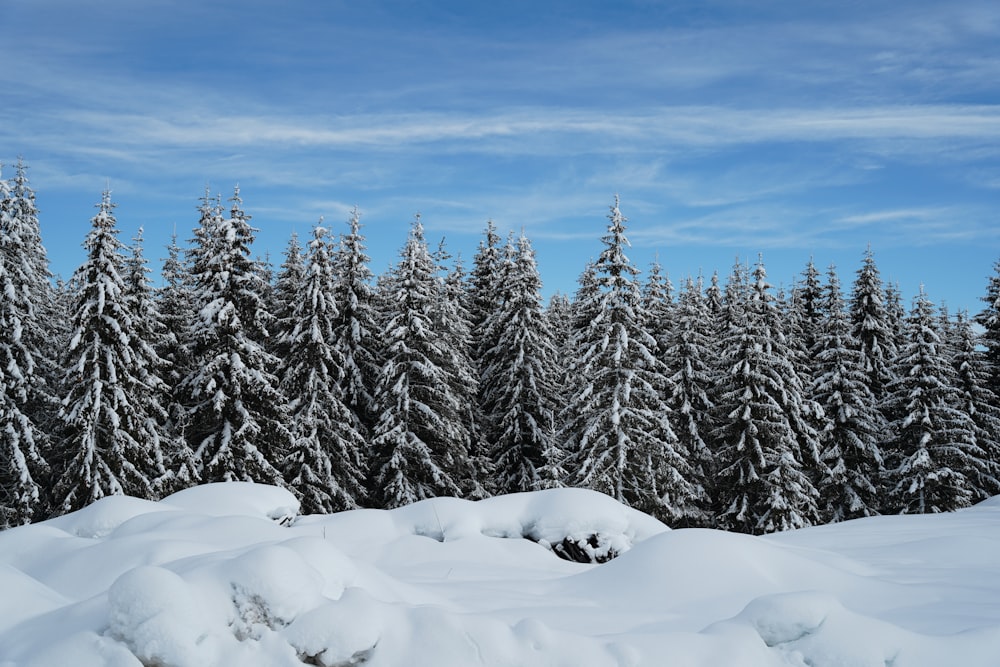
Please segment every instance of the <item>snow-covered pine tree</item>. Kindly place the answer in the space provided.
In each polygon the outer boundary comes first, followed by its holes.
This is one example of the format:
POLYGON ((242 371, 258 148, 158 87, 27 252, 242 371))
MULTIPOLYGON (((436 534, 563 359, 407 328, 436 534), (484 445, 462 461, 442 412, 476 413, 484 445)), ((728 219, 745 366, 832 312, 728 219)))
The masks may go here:
POLYGON ((164 348, 169 337, 149 277, 150 270, 144 255, 142 226, 140 227, 125 261, 124 294, 132 314, 137 344, 133 354, 142 360, 136 371, 141 383, 137 399, 144 407, 145 416, 153 421, 160 437, 160 451, 162 456, 164 472, 155 482, 155 492, 158 497, 195 484, 198 480, 192 454, 181 434, 175 427, 169 410, 173 405, 172 384, 175 373, 170 361, 159 356, 157 350, 164 348))
POLYGON ((199 465, 186 439, 186 411, 182 403, 183 397, 178 388, 191 369, 191 343, 194 307, 194 300, 190 274, 181 259, 181 251, 175 233, 167 247, 168 255, 163 261, 161 269, 162 286, 155 291, 162 331, 154 347, 155 352, 165 363, 161 377, 168 387, 165 407, 167 414, 166 432, 169 436, 163 449, 164 463, 166 474, 160 484, 161 495, 165 495, 194 485, 200 480, 199 465))
POLYGON ((976 488, 974 503, 1000 493, 1000 402, 989 388, 987 366, 984 353, 978 346, 978 341, 967 313, 960 311, 951 329, 954 336, 952 365, 957 374, 958 407, 970 416, 975 426, 976 441, 984 456, 984 466, 974 468, 972 477, 976 488))
POLYGON ((479 478, 488 481, 495 481, 484 468, 492 451, 492 444, 495 439, 494 427, 496 403, 495 384, 486 374, 497 367, 498 341, 499 332, 494 326, 500 310, 508 296, 507 274, 512 270, 514 249, 512 238, 508 238, 506 245, 502 245, 494 222, 489 219, 473 259, 472 267, 464 300, 467 305, 470 356, 477 383, 477 390, 474 401, 475 434, 479 445, 473 453, 479 455, 479 478))
POLYGON ((496 470, 492 490, 497 493, 532 491, 557 486, 561 483, 556 472, 563 453, 554 447, 554 405, 557 358, 548 322, 542 310, 541 281, 530 242, 522 233, 508 267, 503 271, 506 295, 502 304, 486 320, 482 328, 497 345, 485 355, 491 364, 482 370, 481 395, 489 409, 485 435, 496 470))
POLYGON ((887 328, 893 333, 893 349, 898 350, 904 345, 906 336, 904 323, 906 315, 906 310, 903 304, 903 298, 901 290, 898 283, 887 283, 885 287, 885 306, 887 318, 887 328))
POLYGON ((47 467, 37 445, 40 434, 24 410, 28 395, 26 378, 33 372, 33 360, 22 340, 21 314, 24 306, 17 302, 19 295, 6 268, 6 258, 0 252, 0 529, 29 523, 40 509, 42 498, 42 486, 47 467))
POLYGON ((1000 397, 1000 259, 994 266, 994 275, 990 276, 988 280, 986 293, 981 299, 986 305, 975 317, 975 322, 981 326, 984 330, 980 337, 980 343, 985 349, 985 367, 987 388, 996 396, 1000 397))
POLYGON ((374 393, 381 366, 381 347, 377 335, 379 331, 378 316, 372 284, 373 274, 369 267, 370 259, 365 253, 365 238, 361 233, 360 212, 355 208, 348 223, 350 231, 342 236, 333 256, 334 286, 334 300, 337 306, 337 315, 333 323, 332 342, 343 361, 344 376, 339 380, 342 400, 357 417, 363 427, 363 432, 370 433, 376 421, 374 393))
POLYGON ((668 421, 669 411, 657 386, 664 375, 664 367, 656 355, 656 341, 646 329, 640 308, 641 300, 638 271, 624 253, 629 244, 624 232, 626 219, 621 213, 617 196, 609 214, 608 232, 602 239, 605 247, 594 266, 595 287, 592 303, 580 305, 579 313, 593 314, 593 318, 578 330, 580 382, 566 409, 567 418, 560 437, 570 454, 570 484, 601 491, 626 504, 669 521, 684 522, 696 511, 699 492, 691 466, 678 451, 678 441, 668 421))
POLYGON ((820 274, 811 257, 800 279, 793 289, 791 303, 798 332, 794 334, 798 339, 795 343, 808 354, 816 348, 816 342, 826 315, 820 274))
POLYGON ((884 301, 884 291, 881 277, 875 261, 870 245, 866 251, 854 284, 849 306, 853 337, 857 340, 862 353, 869 387, 879 409, 886 399, 886 388, 893 378, 890 368, 895 354, 895 336, 884 301))
POLYGON ((33 356, 23 338, 25 324, 31 322, 34 314, 27 290, 15 282, 15 278, 7 267, 11 261, 17 262, 17 258, 11 256, 21 239, 16 238, 12 230, 10 196, 6 181, 0 180, 0 529, 29 523, 41 508, 43 484, 47 466, 39 450, 40 433, 26 412, 35 364, 33 356))
POLYGON ((454 418, 455 434, 462 439, 455 442, 454 452, 464 452, 464 458, 456 458, 453 462, 456 478, 459 483, 464 497, 470 499, 481 499, 488 495, 483 483, 492 476, 492 466, 479 431, 480 423, 476 401, 479 387, 478 373, 472 358, 470 313, 466 307, 467 297, 465 270, 460 257, 456 258, 451 269, 447 268, 446 263, 450 258, 442 238, 436 257, 442 288, 434 316, 435 326, 444 345, 445 355, 439 363, 451 385, 451 392, 460 407, 454 418))
POLYGON ((724 309, 723 293, 720 287, 720 278, 716 270, 711 277, 709 286, 704 290, 706 306, 713 319, 718 323, 721 319, 724 309))
POLYGON ((974 424, 970 416, 958 407, 955 372, 946 355, 941 352, 942 343, 933 305, 921 287, 906 321, 907 342, 896 358, 894 380, 887 386, 889 414, 898 415, 891 425, 892 438, 886 449, 889 510, 899 513, 937 513, 969 506, 977 495, 973 477, 982 472, 988 472, 982 451, 976 441, 974 424))
POLYGON ((338 314, 333 292, 335 279, 326 229, 318 224, 308 245, 308 255, 298 285, 285 284, 285 296, 294 307, 290 315, 283 320, 284 330, 281 346, 286 352, 279 371, 282 392, 288 397, 294 444, 283 464, 286 480, 301 501, 303 513, 324 513, 357 508, 365 503, 365 463, 366 442, 361 434, 358 419, 341 400, 340 382, 344 374, 344 360, 334 344, 333 326, 338 314))
POLYGON ((177 386, 190 369, 190 332, 192 321, 193 297, 190 273, 181 258, 181 250, 177 243, 177 237, 174 233, 167 248, 167 257, 162 260, 161 272, 162 286, 156 290, 156 299, 164 334, 159 338, 155 347, 157 353, 167 364, 165 379, 171 387, 177 386))
POLYGON ((724 373, 718 378, 717 401, 718 427, 713 435, 717 445, 717 467, 715 496, 718 527, 742 532, 765 533, 810 525, 818 521, 818 494, 803 466, 802 453, 815 451, 815 431, 811 432, 802 415, 802 389, 783 334, 777 322, 777 312, 762 262, 757 262, 752 283, 745 290, 740 286, 746 279, 743 271, 735 270, 727 288, 728 333, 724 341, 723 355, 724 373))
POLYGON ((277 378, 272 374, 278 360, 264 349, 270 321, 262 295, 264 287, 258 263, 250 258, 255 231, 243 209, 237 186, 229 218, 225 218, 219 205, 213 207, 207 199, 203 202, 201 223, 195 231, 196 248, 191 253, 197 317, 193 332, 192 366, 181 385, 188 413, 186 435, 191 448, 198 458, 203 482, 244 481, 282 485, 282 476, 277 466, 290 449, 291 441, 284 399, 277 387, 277 378))
MULTIPOLYGON (((562 417, 558 406, 565 404, 564 398, 568 396, 569 379, 568 370, 573 362, 573 349, 572 345, 574 308, 569 296, 557 292, 551 297, 544 313, 555 352, 555 366, 553 370, 553 392, 551 400, 554 407, 554 431, 557 435, 561 431, 562 417)), ((546 456, 550 467, 544 472, 543 477, 551 487, 564 486, 568 476, 564 466, 567 456, 559 437, 553 437, 549 455, 546 456)))
POLYGON ((651 265, 645 282, 642 286, 640 311, 645 320, 645 327, 657 342, 657 353, 671 371, 674 370, 663 355, 666 340, 669 336, 673 327, 673 311, 675 307, 673 296, 673 286, 657 258, 651 265))
POLYGON ((666 402, 671 414, 673 429, 679 440, 679 450, 692 466, 695 472, 692 482, 701 487, 699 507, 703 512, 690 517, 692 524, 707 527, 713 524, 708 480, 714 476, 714 456, 708 443, 713 426, 711 419, 714 406, 710 393, 714 384, 713 351, 710 343, 714 335, 714 322, 702 293, 700 285, 689 277, 685 283, 673 312, 674 323, 664 341, 664 358, 668 360, 672 369, 669 384, 672 388, 666 402))
POLYGON ((0 197, 0 206, 5 212, 2 252, 6 255, 8 273, 15 289, 22 294, 22 302, 26 309, 21 312, 21 341, 31 355, 34 363, 32 372, 26 376, 27 401, 23 409, 38 431, 37 445, 43 453, 48 450, 50 433, 58 429, 59 389, 62 371, 59 361, 68 343, 71 314, 65 301, 58 298, 53 288, 46 250, 42 243, 36 199, 27 177, 27 165, 19 158, 6 196, 0 197))
POLYGON ((495 349, 496 340, 489 340, 484 327, 487 320, 494 315, 504 301, 506 289, 502 279, 505 266, 510 260, 493 221, 489 220, 482 239, 473 258, 473 266, 469 280, 468 296, 472 338, 472 357, 478 363, 483 359, 488 350, 495 349))
POLYGON ((558 366, 561 368, 565 366, 566 358, 568 354, 572 331, 572 302, 568 296, 557 291, 549 299, 545 312, 548 327, 552 333, 553 344, 557 350, 558 366))
POLYGON ((464 407, 452 391, 452 385, 442 364, 450 353, 435 326, 443 288, 436 276, 437 268, 427 246, 418 215, 397 264, 381 283, 382 301, 386 307, 381 328, 385 337, 385 361, 380 373, 376 397, 378 418, 373 433, 373 464, 370 469, 370 493, 375 506, 386 508, 397 507, 430 497, 461 495, 463 482, 470 467, 463 445, 467 440, 467 430, 457 420, 464 407))
MULTIPOLYGON (((288 334, 294 326, 291 321, 305 276, 306 270, 304 252, 297 233, 292 232, 284 252, 284 260, 279 270, 272 294, 271 306, 269 311, 273 317, 272 331, 269 338, 268 351, 275 355, 279 360, 283 360, 287 353, 288 334)), ((322 218, 318 224, 322 225, 322 218)))
POLYGON ((824 472, 819 447, 818 435, 826 420, 822 407, 813 398, 809 390, 814 381, 816 366, 813 353, 820 330, 820 320, 823 316, 822 301, 817 272, 811 259, 803 275, 803 280, 793 288, 789 299, 779 290, 777 327, 782 332, 789 357, 795 369, 797 384, 800 389, 793 425, 798 435, 801 461, 807 474, 815 487, 824 472))
MULTIPOLYGON (((578 278, 578 286, 571 304, 568 321, 568 335, 561 366, 561 374, 558 381, 559 403, 564 406, 557 417, 558 423, 557 432, 561 432, 572 415, 566 408, 574 395, 582 391, 588 383, 584 372, 585 364, 583 356, 591 346, 588 335, 590 323, 598 316, 601 306, 601 291, 597 278, 596 262, 590 260, 578 278)), ((564 441, 560 438, 560 446, 565 445, 564 441)))
POLYGON ((155 375, 155 354, 138 323, 124 274, 126 265, 109 191, 104 192, 84 245, 88 258, 75 274, 75 281, 79 286, 73 319, 74 332, 65 358, 64 397, 60 414, 64 426, 60 459, 51 461, 58 471, 53 493, 56 512, 74 511, 102 497, 121 494, 151 499, 156 497, 155 481, 164 474, 158 407, 148 384, 155 375))
POLYGON ((823 521, 833 522, 878 514, 881 505, 879 491, 883 473, 883 460, 879 442, 887 427, 881 413, 875 406, 864 370, 864 361, 857 342, 853 338, 836 269, 832 264, 829 269, 822 310, 826 314, 817 328, 818 336, 812 353, 815 375, 809 394, 823 407, 825 418, 820 435, 820 450, 825 469, 818 482, 823 521))

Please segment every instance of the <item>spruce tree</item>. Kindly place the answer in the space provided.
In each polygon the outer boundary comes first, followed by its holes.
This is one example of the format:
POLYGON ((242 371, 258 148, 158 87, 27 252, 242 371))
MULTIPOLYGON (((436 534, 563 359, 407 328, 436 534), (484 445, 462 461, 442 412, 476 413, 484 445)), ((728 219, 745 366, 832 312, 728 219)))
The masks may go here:
POLYGON ((59 296, 53 286, 46 250, 42 243, 36 199, 27 177, 27 166, 20 158, 16 165, 15 175, 9 184, 2 182, 7 195, 0 196, 0 214, 3 218, 2 239, 7 271, 22 307, 19 316, 21 323, 21 342, 32 357, 33 370, 25 377, 27 398, 22 410, 37 429, 36 444, 44 454, 51 444, 48 435, 58 429, 59 389, 62 373, 60 359, 69 341, 70 304, 59 296))
POLYGON ((365 253, 365 238, 361 232, 360 213, 355 207, 349 221, 349 233, 341 236, 333 257, 334 282, 333 287, 337 313, 333 324, 332 341, 338 353, 342 358, 344 374, 339 381, 342 400, 357 417, 366 433, 370 433, 377 419, 374 401, 375 388, 381 365, 381 349, 378 337, 380 331, 374 291, 372 285, 373 274, 369 267, 370 259, 365 253))
POLYGON ((506 289, 503 280, 505 265, 510 259, 507 255, 507 248, 502 245, 494 222, 489 220, 482 239, 473 260, 473 266, 469 282, 469 310, 471 326, 473 359, 478 363, 484 358, 487 352, 495 347, 497 341, 489 339, 485 327, 486 321, 497 312, 503 302, 506 289))
POLYGON ((893 349, 897 350, 902 348, 905 342, 905 330, 904 323, 906 315, 906 310, 903 304, 903 297, 898 283, 887 283, 885 287, 885 307, 887 318, 887 327, 893 336, 893 349))
POLYGON ((855 281, 849 307, 852 326, 852 334, 857 341, 862 354, 869 387, 879 408, 886 397, 886 388, 893 378, 890 368, 895 354, 895 335, 885 306, 883 286, 880 274, 875 262, 873 253, 869 245, 866 251, 855 281))
POLYGON ((15 282, 15 277, 7 268, 11 261, 16 261, 21 239, 16 237, 13 229, 10 194, 5 181, 0 180, 0 529, 29 523, 41 508, 43 484, 47 466, 39 449, 41 434, 26 412, 35 369, 34 357, 24 339, 25 325, 32 323, 34 313, 27 289, 15 282))
POLYGON ((983 454, 983 465, 974 467, 972 478, 975 485, 975 502, 1000 494, 1000 401, 989 388, 987 365, 983 351, 979 348, 977 338, 967 314, 961 311, 952 327, 954 338, 952 365, 956 373, 958 408, 970 416, 975 427, 976 442, 983 454))
MULTIPOLYGON (((578 278, 578 287, 573 298, 567 320, 568 330, 558 386, 560 404, 565 407, 557 417, 560 432, 572 415, 565 408, 575 394, 584 390, 588 383, 584 370, 586 364, 583 358, 591 346, 589 335, 589 325, 598 316, 601 305, 601 290, 598 283, 596 263, 590 260, 578 278)), ((561 440, 560 445, 566 444, 561 440)))
POLYGON ((481 421, 476 401, 479 388, 478 372, 472 356, 471 316, 466 306, 467 296, 465 271, 460 258, 456 259, 450 271, 445 264, 450 258, 442 238, 436 258, 441 286, 440 297, 436 303, 434 317, 435 327, 442 342, 444 354, 439 363, 450 383, 450 391, 458 406, 458 412, 451 417, 456 438, 455 452, 465 452, 464 459, 455 459, 456 470, 464 498, 481 499, 488 495, 483 482, 493 476, 492 466, 480 432, 481 421))
POLYGON ((0 346, 0 529, 29 523, 39 509, 42 501, 42 485, 47 467, 37 445, 40 434, 24 410, 28 395, 25 378, 30 376, 33 370, 33 360, 22 340, 22 328, 20 315, 24 307, 15 300, 17 292, 6 269, 6 258, 0 253, 0 346))
POLYGON ((800 348, 805 351, 808 356, 816 347, 816 343, 821 331, 826 312, 824 306, 823 290, 821 282, 820 274, 811 257, 799 282, 793 290, 791 303, 795 322, 798 330, 796 334, 800 348))
POLYGON ((547 325, 552 333, 553 343, 557 351, 558 365, 564 368, 568 354, 572 329, 572 302, 568 296, 557 291, 550 298, 545 311, 547 325))
POLYGON ((509 266, 505 272, 506 296, 499 309, 489 316, 483 328, 498 344, 487 356, 493 363, 483 370, 481 394, 489 407, 486 436, 496 469, 493 490, 497 493, 532 491, 559 485, 557 467, 562 455, 554 443, 554 405, 557 359, 548 322, 542 310, 541 281, 530 242, 522 233, 509 266))
POLYGON ((59 415, 64 425, 60 459, 53 461, 58 474, 53 492, 54 503, 58 512, 74 511, 102 497, 121 494, 150 499, 156 498, 156 480, 164 474, 161 430, 157 420, 158 405, 150 387, 155 377, 155 353, 136 317, 134 298, 130 297, 124 273, 126 266, 109 192, 105 190, 84 245, 88 257, 73 277, 78 286, 73 319, 73 335, 65 358, 64 397, 59 415))
POLYGON ((976 315, 975 320, 984 330, 980 338, 980 343, 985 349, 985 358, 986 386, 995 396, 1000 396, 1000 259, 994 265, 994 274, 988 280, 986 293, 981 299, 986 304, 983 310, 976 315))
POLYGON ((977 445, 973 420, 955 401, 957 382, 949 359, 941 352, 942 342, 933 306, 921 287, 906 322, 906 343, 898 356, 895 367, 895 380, 889 384, 888 407, 896 417, 891 426, 892 438, 887 448, 889 508, 897 513, 926 513, 950 511, 970 505, 976 496, 974 477, 984 470, 984 453, 977 445))
POLYGON ((671 521, 685 522, 697 508, 699 488, 692 482, 694 472, 678 450, 678 441, 668 421, 669 411, 657 387, 665 371, 656 354, 656 342, 644 326, 637 270, 626 256, 625 218, 621 213, 617 197, 609 215, 608 233, 602 240, 605 247, 594 267, 595 288, 588 297, 594 302, 581 305, 579 313, 593 316, 588 322, 578 321, 579 367, 581 378, 566 410, 567 416, 561 437, 570 453, 570 484, 601 491, 637 509, 671 521))
POLYGON ((302 284, 305 279, 305 259, 303 249, 297 234, 293 231, 284 252, 284 260, 277 275, 269 311, 273 317, 272 334, 269 338, 268 350, 281 361, 288 352, 286 335, 294 326, 290 321, 297 306, 297 300, 302 284))
POLYGON ((287 351, 280 370, 282 392, 289 397, 289 412, 294 443, 283 464, 287 482, 299 498, 305 513, 324 513, 356 508, 364 503, 366 478, 364 453, 366 446, 357 418, 342 401, 340 383, 344 375, 344 360, 333 343, 333 326, 337 318, 332 259, 325 228, 317 224, 308 247, 308 254, 298 285, 285 284, 289 302, 295 304, 291 314, 285 319, 282 346, 287 351))
POLYGON ((751 285, 743 271, 736 269, 727 287, 728 332, 724 339, 723 362, 724 373, 718 378, 717 405, 719 426, 713 435, 717 444, 717 467, 715 496, 718 527, 742 532, 765 533, 810 525, 818 521, 818 495, 803 464, 803 453, 813 456, 816 435, 803 418, 802 389, 783 334, 778 326, 776 309, 762 262, 758 262, 751 285))
POLYGON ((671 414, 673 429, 679 440, 679 450, 694 468, 693 482, 699 486, 701 499, 698 506, 701 512, 691 517, 693 525, 709 526, 712 522, 708 480, 714 475, 714 457, 709 444, 713 424, 711 418, 715 406, 710 396, 714 381, 711 341, 714 334, 713 321, 699 285, 689 277, 680 293, 674 312, 675 321, 664 341, 664 358, 669 360, 672 374, 669 378, 670 393, 665 400, 671 414))
POLYGON ((473 453, 478 458, 479 478, 498 483, 487 486, 503 487, 489 472, 487 466, 495 440, 496 402, 495 383, 488 375, 498 367, 498 356, 503 354, 498 345, 499 331, 494 327, 501 308, 508 298, 510 287, 507 283, 512 266, 514 253, 512 239, 502 246, 494 221, 489 220, 474 257, 465 297, 468 326, 470 359, 475 376, 477 389, 474 398, 473 415, 477 445, 473 453))
POLYGON ((669 336, 673 327, 673 313, 675 306, 673 299, 673 287, 658 260, 652 263, 644 284, 642 288, 640 309, 645 322, 646 328, 657 342, 657 353, 664 362, 670 368, 668 360, 663 355, 665 347, 665 342, 669 336))
POLYGON ((819 435, 824 471, 818 482, 822 505, 822 516, 825 521, 833 522, 878 514, 881 505, 879 493, 883 470, 883 459, 879 443, 886 425, 870 391, 861 351, 853 336, 835 266, 830 265, 823 301, 825 316, 817 328, 818 336, 812 354, 815 366, 815 378, 810 389, 811 396, 823 407, 825 419, 819 435))
POLYGON ((467 432, 457 419, 464 407, 452 391, 452 385, 442 364, 450 354, 435 327, 443 287, 436 277, 437 268, 424 240, 423 228, 418 215, 397 264, 381 285, 385 309, 381 330, 385 337, 385 361, 380 373, 376 398, 378 419, 373 431, 373 463, 371 467, 370 490, 376 506, 390 508, 441 495, 461 496, 463 483, 471 467, 463 443, 467 442, 467 432))
POLYGON ((170 436, 163 451, 166 474, 160 485, 162 494, 166 495, 194 485, 200 481, 199 465, 187 441, 186 434, 187 415, 183 403, 183 393, 180 389, 181 383, 191 370, 191 341, 195 316, 193 291, 190 272, 181 260, 181 252, 175 233, 167 247, 168 255, 163 261, 161 270, 162 286, 155 292, 162 332, 153 348, 163 362, 162 377, 167 386, 165 407, 167 414, 166 431, 170 436))
POLYGON ((181 384, 187 410, 187 439, 199 462, 202 481, 246 481, 282 485, 282 476, 277 466, 290 449, 291 440, 284 398, 277 388, 277 378, 272 374, 278 360, 264 349, 270 321, 263 299, 264 286, 258 263, 251 259, 251 248, 255 231, 250 225, 237 187, 229 217, 225 218, 219 206, 212 207, 207 199, 203 203, 201 223, 195 232, 196 249, 191 253, 197 317, 193 332, 191 369, 181 384))
POLYGON ((161 302, 155 298, 149 275, 150 271, 143 252, 143 228, 140 227, 125 261, 125 295, 134 321, 137 340, 141 342, 135 353, 141 360, 142 402, 146 416, 151 420, 160 436, 160 451, 163 458, 163 474, 155 480, 157 495, 165 495, 192 485, 198 480, 192 454, 171 416, 173 405, 172 387, 176 377, 171 361, 160 356, 157 350, 165 348, 170 337, 160 311, 161 302))

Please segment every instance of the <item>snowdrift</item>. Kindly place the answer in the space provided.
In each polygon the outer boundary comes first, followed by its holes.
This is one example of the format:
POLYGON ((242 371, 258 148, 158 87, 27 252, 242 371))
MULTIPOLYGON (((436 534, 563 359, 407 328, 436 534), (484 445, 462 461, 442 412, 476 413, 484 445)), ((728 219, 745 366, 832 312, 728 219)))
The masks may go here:
POLYGON ((761 538, 706 530, 675 530, 594 492, 568 489, 506 496, 475 502, 440 497, 393 511, 361 510, 329 516, 298 516, 296 499, 284 490, 261 485, 232 483, 195 487, 155 503, 113 496, 65 517, 0 533, 0 665, 153 666, 256 665, 386 666, 561 665, 571 666, 776 665, 928 666, 1000 664, 1000 499, 951 515, 872 518, 761 538), (571 562, 568 555, 596 563, 571 562))

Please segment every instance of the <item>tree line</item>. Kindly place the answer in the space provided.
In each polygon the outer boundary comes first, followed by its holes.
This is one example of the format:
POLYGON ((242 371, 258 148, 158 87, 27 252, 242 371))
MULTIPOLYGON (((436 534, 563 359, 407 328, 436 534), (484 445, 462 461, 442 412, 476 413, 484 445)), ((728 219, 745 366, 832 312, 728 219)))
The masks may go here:
POLYGON ((593 488, 676 526, 702 526, 761 533, 884 513, 941 512, 963 507, 1000 492, 1000 262, 975 319, 936 307, 922 290, 905 309, 899 289, 884 284, 869 248, 846 295, 833 266, 823 274, 810 262, 788 293, 770 286, 763 263, 734 265, 728 277, 687 277, 677 289, 657 263, 641 278, 627 255, 626 220, 615 197, 599 257, 585 267, 574 296, 556 295, 545 305, 532 244, 523 234, 502 239, 488 222, 469 271, 443 245, 431 249, 418 215, 392 269, 374 276, 357 210, 338 235, 319 222, 304 243, 293 234, 277 271, 253 255, 254 234, 238 188, 226 204, 205 192, 191 239, 181 248, 175 236, 161 265, 162 286, 153 287, 141 233, 127 245, 120 240, 111 193, 104 192, 84 243, 86 260, 66 282, 52 280, 25 164, 17 163, 15 176, 0 186, 0 528, 76 510, 109 494, 155 499, 194 484, 238 480, 280 485, 294 491, 308 514, 362 507, 392 508, 437 495, 470 498, 564 486, 593 488))

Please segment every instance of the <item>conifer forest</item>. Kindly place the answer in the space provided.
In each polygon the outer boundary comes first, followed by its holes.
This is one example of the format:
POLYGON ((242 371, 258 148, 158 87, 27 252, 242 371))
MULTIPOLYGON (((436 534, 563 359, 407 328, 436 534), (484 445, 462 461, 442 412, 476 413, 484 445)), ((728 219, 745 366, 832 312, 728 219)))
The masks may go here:
POLYGON ((155 287, 142 238, 120 239, 110 193, 104 192, 83 242, 87 259, 65 282, 50 274, 34 197, 23 162, 0 185, 0 525, 10 527, 73 511, 114 493, 156 499, 194 484, 247 480, 286 487, 300 499, 303 513, 325 513, 360 507, 392 508, 433 496, 481 497, 564 486, 594 489, 676 526, 702 526, 758 534, 879 514, 946 512, 1000 493, 1000 261, 984 285, 982 311, 949 313, 919 292, 910 302, 881 278, 872 249, 859 248, 859 266, 848 277, 809 262, 787 292, 770 285, 763 261, 672 283, 659 265, 641 271, 628 259, 627 220, 613 198, 598 256, 583 269, 574 295, 555 295, 546 304, 531 242, 524 235, 502 238, 488 222, 469 268, 451 260, 445 247, 430 247, 417 216, 390 271, 374 276, 358 212, 333 229, 318 223, 306 238, 291 237, 279 268, 255 258, 253 226, 237 189, 227 200, 206 192, 188 238, 172 241, 155 287))

